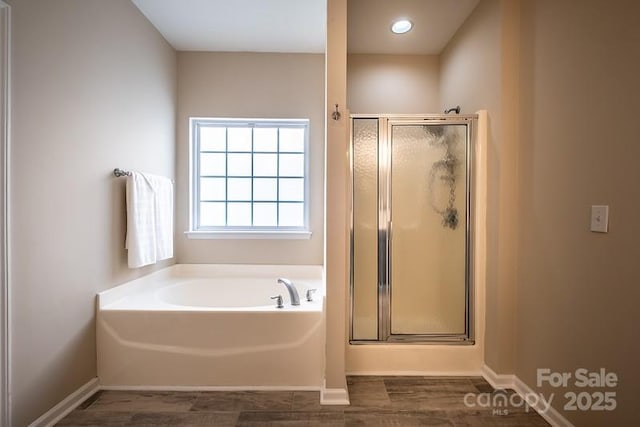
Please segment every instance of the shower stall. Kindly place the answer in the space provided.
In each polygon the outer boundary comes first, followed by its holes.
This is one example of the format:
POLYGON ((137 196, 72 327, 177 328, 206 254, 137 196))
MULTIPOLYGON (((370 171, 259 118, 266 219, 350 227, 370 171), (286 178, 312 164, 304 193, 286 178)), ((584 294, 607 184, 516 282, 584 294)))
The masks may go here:
POLYGON ((474 131, 477 115, 420 115, 419 116, 365 115, 351 115, 351 166, 352 190, 350 316, 350 342, 354 344, 391 343, 433 343, 474 344, 473 307, 473 289, 471 265, 473 195, 471 191, 474 131))

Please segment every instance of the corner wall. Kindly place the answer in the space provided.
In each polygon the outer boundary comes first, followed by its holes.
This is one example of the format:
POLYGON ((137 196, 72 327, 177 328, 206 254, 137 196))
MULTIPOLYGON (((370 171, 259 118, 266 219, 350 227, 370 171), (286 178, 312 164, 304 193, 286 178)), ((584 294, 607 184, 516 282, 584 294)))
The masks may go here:
POLYGON ((324 215, 323 178, 324 156, 324 59, 322 54, 245 53, 178 52, 178 104, 177 127, 176 239, 178 262, 183 263, 304 264, 319 265, 323 263, 324 215), (190 116, 197 117, 286 118, 310 118, 310 174, 310 227, 313 234, 309 240, 267 239, 262 240, 188 239, 184 233, 189 228, 189 120, 190 116))
POLYGON ((518 4, 511 0, 482 0, 446 47, 441 56, 440 92, 442 109, 452 105, 461 105, 462 112, 471 113, 480 110, 487 110, 489 119, 487 158, 487 234, 486 324, 485 363, 497 373, 509 374, 514 371, 515 298, 516 226, 517 191, 515 184, 517 178, 516 135, 512 120, 518 116, 512 111, 518 96, 511 90, 512 80, 517 77, 516 63, 509 61, 514 47, 504 44, 514 30, 511 26, 513 12, 508 9, 518 4))
MULTIPOLYGON (((27 0, 10 0, 13 21, 12 122, 10 197, 11 371, 12 426, 26 426, 96 375, 95 316, 95 293, 154 271, 156 266, 130 270, 126 266, 124 180, 115 178, 111 171, 116 167, 174 176, 176 80, 176 56, 174 51, 129 0, 69 0, 62 2, 27 0)), ((170 260, 157 265, 161 267, 171 264, 170 260)))
POLYGON ((640 288, 638 257, 640 194, 640 148, 637 123, 640 112, 640 59, 638 55, 640 3, 632 0, 615 1, 585 0, 578 3, 553 0, 525 0, 522 12, 522 133, 520 163, 520 210, 517 309, 517 354, 515 374, 539 393, 555 394, 554 407, 577 426, 628 426, 637 424, 637 398, 640 394, 638 367, 638 336, 640 288), (614 411, 561 411, 568 400, 563 393, 570 392, 615 392, 617 407, 614 411), (573 385, 578 367, 597 372, 601 369, 618 374, 619 382, 615 388, 578 388, 573 385), (536 371, 541 368, 570 373, 569 387, 536 387, 536 371), (590 233, 590 206, 610 205, 609 234, 590 233))
POLYGON ((348 260, 348 219, 349 157, 348 153, 349 137, 349 111, 346 106, 347 94, 347 0, 327 0, 327 34, 325 62, 326 71, 325 96, 326 137, 325 142, 325 245, 326 317, 325 384, 321 394, 321 401, 332 400, 338 404, 348 403, 348 393, 345 374, 345 353, 347 344, 348 260), (337 103, 341 114, 340 120, 333 120, 331 115, 337 103))

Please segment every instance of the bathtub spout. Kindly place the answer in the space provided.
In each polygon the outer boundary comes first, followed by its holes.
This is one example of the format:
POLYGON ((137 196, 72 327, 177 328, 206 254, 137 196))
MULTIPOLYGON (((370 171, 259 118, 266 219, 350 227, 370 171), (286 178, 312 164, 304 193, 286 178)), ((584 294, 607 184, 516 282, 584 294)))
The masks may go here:
POLYGON ((277 281, 285 285, 289 293, 291 302, 291 305, 295 306, 300 305, 300 303, 299 296, 297 290, 291 280, 284 278, 278 278, 277 281))

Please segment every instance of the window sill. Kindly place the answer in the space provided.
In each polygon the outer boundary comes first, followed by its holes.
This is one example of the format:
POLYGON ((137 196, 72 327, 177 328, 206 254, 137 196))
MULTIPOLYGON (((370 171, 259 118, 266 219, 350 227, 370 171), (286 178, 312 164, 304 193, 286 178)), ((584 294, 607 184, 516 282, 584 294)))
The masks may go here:
POLYGON ((223 239, 234 240, 238 239, 257 240, 279 240, 283 239, 296 240, 307 240, 311 238, 312 232, 308 231, 294 231, 288 230, 286 231, 188 231, 184 232, 187 238, 192 239, 223 239))

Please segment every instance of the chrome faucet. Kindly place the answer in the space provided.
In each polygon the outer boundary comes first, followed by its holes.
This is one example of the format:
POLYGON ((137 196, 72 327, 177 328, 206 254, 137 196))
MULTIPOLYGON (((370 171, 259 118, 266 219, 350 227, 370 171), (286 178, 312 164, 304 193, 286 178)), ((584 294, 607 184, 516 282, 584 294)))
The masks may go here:
POLYGON ((284 278, 278 278, 277 281, 285 285, 289 293, 291 302, 291 305, 295 306, 300 305, 299 295, 298 294, 297 290, 293 284, 291 280, 284 278))

